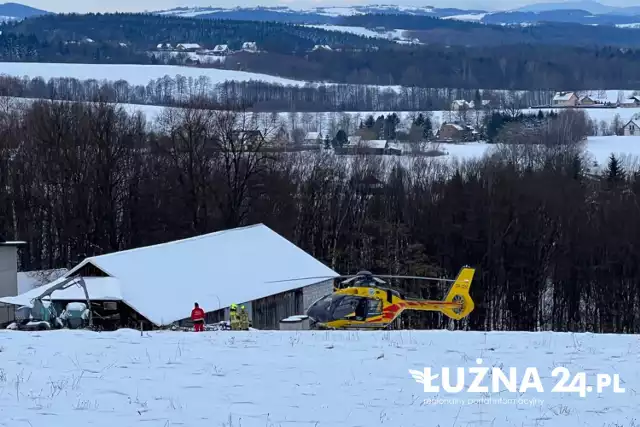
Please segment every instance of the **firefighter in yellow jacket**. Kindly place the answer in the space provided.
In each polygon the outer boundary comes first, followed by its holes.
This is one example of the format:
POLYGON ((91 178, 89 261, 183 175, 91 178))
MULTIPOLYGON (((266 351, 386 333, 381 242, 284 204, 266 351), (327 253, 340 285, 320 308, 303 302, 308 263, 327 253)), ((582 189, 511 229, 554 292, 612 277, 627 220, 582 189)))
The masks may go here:
POLYGON ((230 307, 230 322, 231 330, 239 330, 240 328, 240 321, 237 310, 237 305, 233 303, 230 307))
POLYGON ((238 314, 239 321, 241 330, 249 330, 249 318, 248 313, 245 308, 245 306, 241 306, 240 312, 238 314))

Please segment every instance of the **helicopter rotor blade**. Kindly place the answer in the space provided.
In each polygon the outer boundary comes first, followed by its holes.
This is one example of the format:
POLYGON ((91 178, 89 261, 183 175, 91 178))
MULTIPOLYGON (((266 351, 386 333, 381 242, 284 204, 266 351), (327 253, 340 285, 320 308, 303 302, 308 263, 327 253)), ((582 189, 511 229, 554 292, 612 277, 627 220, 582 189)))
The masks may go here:
POLYGON ((436 281, 455 282, 455 280, 451 279, 440 278, 430 277, 412 276, 392 275, 391 275, 375 275, 376 277, 394 279, 394 278, 401 279, 427 280, 432 281, 436 281))
POLYGON ((350 279, 357 277, 357 276, 352 275, 350 276, 323 276, 309 277, 305 277, 290 279, 272 281, 264 282, 267 283, 279 283, 297 281, 316 279, 323 279, 327 280, 332 279, 341 279, 345 278, 350 279))

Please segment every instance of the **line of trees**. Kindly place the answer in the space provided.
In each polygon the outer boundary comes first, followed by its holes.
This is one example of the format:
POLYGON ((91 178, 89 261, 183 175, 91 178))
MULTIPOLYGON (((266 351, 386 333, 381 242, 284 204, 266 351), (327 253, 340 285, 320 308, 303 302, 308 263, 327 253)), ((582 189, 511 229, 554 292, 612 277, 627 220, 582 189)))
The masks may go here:
MULTIPOLYGON (((526 140, 520 145, 502 141, 488 158, 460 164, 429 158, 344 157, 321 153, 273 154, 259 150, 260 140, 245 140, 243 129, 253 129, 252 118, 237 108, 222 112, 199 109, 168 110, 161 118, 162 127, 153 132, 145 130, 143 117, 129 114, 114 105, 36 102, 25 108, 0 110, 0 228, 7 238, 26 240, 28 245, 20 254, 20 267, 27 270, 73 266, 85 257, 255 223, 261 221, 337 271, 348 273, 366 268, 376 273, 453 276, 465 263, 478 268, 472 290, 477 309, 459 327, 474 329, 529 330, 544 329, 607 332, 639 332, 640 294, 640 230, 638 170, 613 156, 605 173, 591 174, 581 138, 526 140)), ((406 281, 394 284, 412 296, 442 298, 445 286, 406 281)), ((407 315, 412 327, 437 328, 450 326, 448 321, 433 313, 407 315)), ((577 135, 571 114, 550 122, 557 135, 577 135)))
POLYGON ((150 80, 147 85, 133 85, 124 80, 113 81, 83 80, 72 78, 56 78, 46 81, 41 77, 19 77, 0 76, 0 96, 88 102, 98 101, 163 106, 179 106, 187 104, 195 98, 216 108, 231 104, 251 105, 251 110, 267 112, 280 111, 316 112, 321 111, 333 112, 352 111, 436 111, 451 110, 452 100, 463 99, 467 100, 482 99, 490 101, 492 108, 508 105, 513 108, 521 108, 550 103, 553 93, 548 91, 491 91, 410 87, 396 88, 370 87, 359 85, 328 85, 288 86, 252 81, 242 82, 232 81, 216 84, 206 75, 196 78, 180 76, 168 76, 150 80))

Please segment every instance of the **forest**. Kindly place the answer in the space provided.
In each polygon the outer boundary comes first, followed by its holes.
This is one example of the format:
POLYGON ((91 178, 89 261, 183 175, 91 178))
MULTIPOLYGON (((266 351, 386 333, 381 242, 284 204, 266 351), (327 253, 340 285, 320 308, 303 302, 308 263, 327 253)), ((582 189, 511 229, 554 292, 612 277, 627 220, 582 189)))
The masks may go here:
MULTIPOLYGON (((466 23, 420 17, 437 23, 434 30, 420 30, 408 36, 422 37, 425 44, 400 44, 381 38, 366 38, 351 34, 283 23, 179 18, 139 14, 91 14, 87 15, 51 15, 0 25, 0 62, 136 63, 141 64, 164 63, 164 59, 149 52, 160 43, 198 43, 208 48, 227 43, 232 50, 238 49, 244 41, 255 41, 261 53, 234 53, 216 67, 263 73, 307 81, 319 81, 348 84, 389 85, 430 88, 538 90, 551 91, 601 89, 637 89, 640 85, 640 51, 636 49, 640 39, 640 30, 582 26, 567 28, 567 24, 549 24, 551 29, 545 31, 546 25, 518 29, 486 26, 465 28, 466 23), (331 51, 311 51, 315 45, 330 45, 331 51), (619 40, 628 42, 631 47, 619 47, 619 40), (580 43, 572 42, 574 32, 580 43), (613 32, 611 38, 600 31, 613 32)), ((371 25, 376 23, 375 15, 352 19, 371 19, 371 25)))
MULTIPOLYGON (((260 142, 244 140, 243 131, 256 125, 241 107, 230 107, 223 111, 194 108, 164 111, 158 130, 148 131, 140 114, 128 115, 121 107, 105 104, 36 102, 21 108, 0 108, 0 228, 7 238, 29 242, 20 254, 20 269, 28 270, 74 266, 85 257, 262 222, 334 269, 346 275, 366 268, 376 273, 452 276, 465 264, 478 268, 472 290, 477 310, 465 321, 453 326, 434 313, 412 314, 408 319, 415 328, 455 327, 474 330, 543 330, 639 333, 640 248, 639 169, 630 161, 612 156, 605 170, 592 170, 584 145, 585 127, 584 112, 564 112, 537 126, 508 127, 488 157, 458 164, 431 157, 335 156, 329 152, 273 154, 259 149, 260 142)), ((409 282, 394 284, 412 296, 442 298, 446 284, 409 282)))
POLYGON ((197 19, 145 14, 65 14, 40 16, 17 22, 11 22, 0 27, 5 35, 33 36, 42 43, 55 45, 71 41, 83 42, 87 37, 96 43, 116 46, 120 43, 126 43, 129 48, 139 52, 144 52, 154 48, 160 43, 197 43, 210 49, 219 44, 227 44, 232 51, 239 49, 243 42, 252 41, 257 43, 260 48, 270 52, 291 54, 304 53, 313 48, 315 44, 343 45, 362 49, 376 47, 393 46, 392 42, 384 39, 366 38, 351 34, 289 24, 273 22, 197 19))

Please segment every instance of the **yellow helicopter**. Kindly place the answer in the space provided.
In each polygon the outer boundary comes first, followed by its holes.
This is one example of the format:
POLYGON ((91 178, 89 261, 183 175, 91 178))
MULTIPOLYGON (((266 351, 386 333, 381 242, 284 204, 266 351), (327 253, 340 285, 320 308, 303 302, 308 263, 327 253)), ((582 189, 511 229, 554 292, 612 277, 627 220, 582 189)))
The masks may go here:
MULTIPOLYGON (((319 329, 386 329, 406 310, 441 312, 451 319, 460 320, 468 316, 474 309, 474 303, 469 292, 475 269, 465 266, 460 271, 455 280, 429 277, 386 275, 374 275, 366 270, 351 276, 327 277, 338 280, 346 279, 334 288, 334 292, 323 297, 312 304, 307 311, 313 327, 319 329), (423 300, 406 298, 397 291, 379 286, 385 284, 384 279, 410 279, 454 282, 444 300, 423 300)), ((313 277, 319 279, 325 277, 313 277)))

